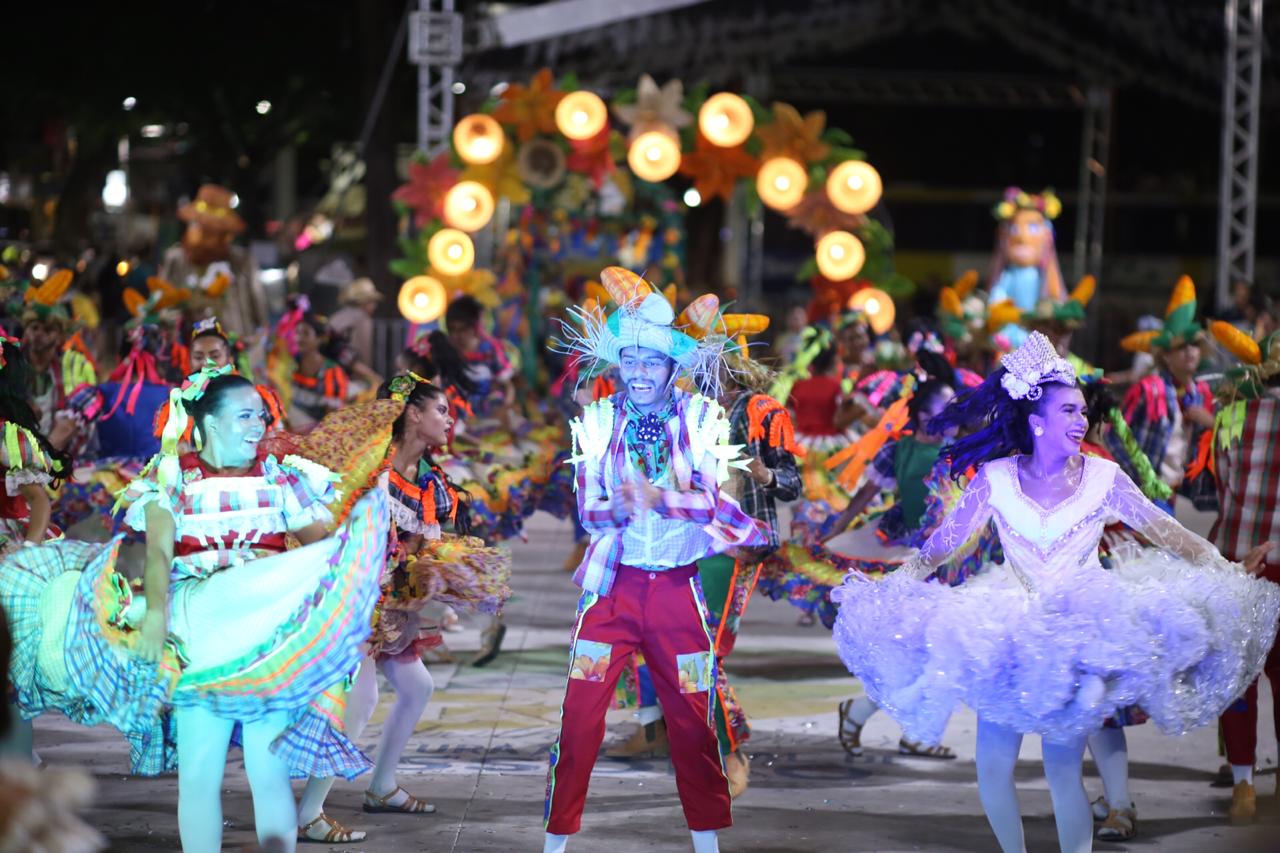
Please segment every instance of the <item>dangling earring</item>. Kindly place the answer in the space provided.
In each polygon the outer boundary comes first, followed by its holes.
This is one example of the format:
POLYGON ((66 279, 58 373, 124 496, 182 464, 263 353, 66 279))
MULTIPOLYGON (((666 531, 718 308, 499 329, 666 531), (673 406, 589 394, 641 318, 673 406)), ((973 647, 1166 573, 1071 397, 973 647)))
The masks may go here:
POLYGON ((1033 428, 1033 432, 1035 436, 1043 436, 1044 432, 1043 428, 1037 426, 1033 428))

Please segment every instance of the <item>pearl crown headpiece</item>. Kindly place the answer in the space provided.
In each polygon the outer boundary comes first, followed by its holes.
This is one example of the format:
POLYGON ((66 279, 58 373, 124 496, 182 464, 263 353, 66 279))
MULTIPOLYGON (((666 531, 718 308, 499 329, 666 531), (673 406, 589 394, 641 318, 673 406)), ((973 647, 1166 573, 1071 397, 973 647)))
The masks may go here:
POLYGON ((1067 360, 1059 356, 1052 343, 1040 332, 1032 332, 1024 343, 1014 351, 1003 356, 1000 362, 1007 372, 1001 379, 1001 385, 1011 398, 1037 400, 1042 396, 1041 383, 1056 382, 1072 385, 1076 383, 1075 370, 1067 360))

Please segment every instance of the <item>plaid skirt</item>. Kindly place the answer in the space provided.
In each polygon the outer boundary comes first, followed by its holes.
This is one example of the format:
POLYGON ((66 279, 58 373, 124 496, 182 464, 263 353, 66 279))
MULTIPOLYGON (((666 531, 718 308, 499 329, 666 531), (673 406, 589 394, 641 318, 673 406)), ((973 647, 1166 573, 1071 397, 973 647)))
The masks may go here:
POLYGON ((221 570, 202 580, 177 580, 170 598, 170 638, 160 663, 145 663, 134 654, 140 635, 134 626, 145 605, 116 570, 120 539, 103 545, 63 540, 19 551, 0 563, 0 601, 9 616, 14 645, 11 677, 20 712, 28 719, 46 711, 58 711, 87 726, 110 722, 130 740, 133 772, 150 776, 173 768, 175 731, 167 712, 172 707, 198 706, 243 724, 285 710, 291 723, 272 744, 272 751, 288 763, 294 776, 341 775, 351 778, 369 768, 369 760, 341 733, 340 686, 358 668, 379 590, 380 571, 385 562, 389 520, 385 493, 376 489, 360 501, 342 527, 322 542, 221 570), (279 585, 287 578, 290 588, 283 604, 279 585))

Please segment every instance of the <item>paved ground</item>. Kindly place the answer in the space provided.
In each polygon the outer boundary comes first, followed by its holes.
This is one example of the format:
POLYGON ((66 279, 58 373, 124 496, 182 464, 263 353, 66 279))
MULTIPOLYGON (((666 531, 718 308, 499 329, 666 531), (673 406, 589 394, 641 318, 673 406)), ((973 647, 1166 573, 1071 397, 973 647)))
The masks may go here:
MULTIPOLYGON (((945 737, 960 757, 952 763, 899 757, 895 752, 898 730, 884 714, 873 718, 864 735, 868 753, 859 759, 846 758, 835 737, 835 704, 860 688, 843 672, 826 629, 799 627, 789 606, 758 599, 751 606, 730 669, 754 725, 752 787, 736 804, 735 827, 721 835, 723 850, 768 853, 809 850, 926 851, 995 849, 977 797, 973 763, 974 717, 960 712, 945 737)), ((504 654, 485 670, 465 666, 468 650, 478 646, 478 620, 448 639, 461 664, 432 665, 438 691, 402 764, 401 783, 437 804, 438 814, 423 817, 363 815, 359 810, 361 781, 337 784, 327 809, 334 817, 371 832, 369 841, 333 850, 394 851, 507 851, 540 849, 545 752, 555 735, 575 590, 560 566, 570 546, 569 528, 539 515, 530 526, 528 542, 514 544, 516 594, 507 611, 509 630, 504 654)), ((1280 850, 1280 809, 1266 815, 1254 830, 1230 828, 1223 818, 1229 792, 1208 787, 1209 776, 1219 762, 1212 728, 1175 740, 1145 726, 1130 729, 1133 787, 1140 813, 1140 839, 1127 846, 1098 844, 1098 849, 1193 851, 1280 850)), ((113 851, 152 851, 177 849, 175 780, 129 778, 124 744, 110 729, 82 729, 57 718, 38 721, 37 748, 50 764, 87 766, 99 781, 98 802, 88 818, 110 838, 113 851)), ((688 839, 667 761, 628 765, 602 759, 596 769, 582 835, 570 849, 619 852, 688 849, 688 839)), ((1057 849, 1049 799, 1038 761, 1039 743, 1030 739, 1024 746, 1018 776, 1030 850, 1057 849)), ((238 753, 228 766, 224 800, 227 850, 252 849, 251 804, 238 753)), ((1276 743, 1264 732, 1259 791, 1268 802, 1275 783, 1276 743)), ((626 737, 634 724, 618 711, 610 724, 611 737, 626 737)), ((371 748, 386 709, 385 698, 363 745, 371 748)), ((1261 719, 1270 720, 1270 697, 1265 689, 1261 719)), ((1096 778, 1088 779, 1091 795, 1099 792, 1096 778)))

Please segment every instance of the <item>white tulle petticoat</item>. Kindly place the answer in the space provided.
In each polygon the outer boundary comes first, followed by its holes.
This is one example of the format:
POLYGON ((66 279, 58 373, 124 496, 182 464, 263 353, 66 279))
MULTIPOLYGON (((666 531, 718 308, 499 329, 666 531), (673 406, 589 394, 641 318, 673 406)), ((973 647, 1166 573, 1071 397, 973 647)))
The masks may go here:
POLYGON ((1006 567, 991 566, 958 588, 923 582, 899 572, 877 581, 853 572, 831 596, 840 604, 834 634, 843 661, 863 682, 869 696, 892 714, 910 738, 937 743, 957 702, 968 704, 984 720, 1058 741, 1082 737, 1101 727, 1105 718, 1123 706, 1139 704, 1162 730, 1175 735, 1212 721, 1256 679, 1275 637, 1280 611, 1280 587, 1226 566, 1198 566, 1156 549, 1135 550, 1119 557, 1110 572, 1093 563, 1074 571, 1036 579, 1035 592, 1029 592, 1006 567))

